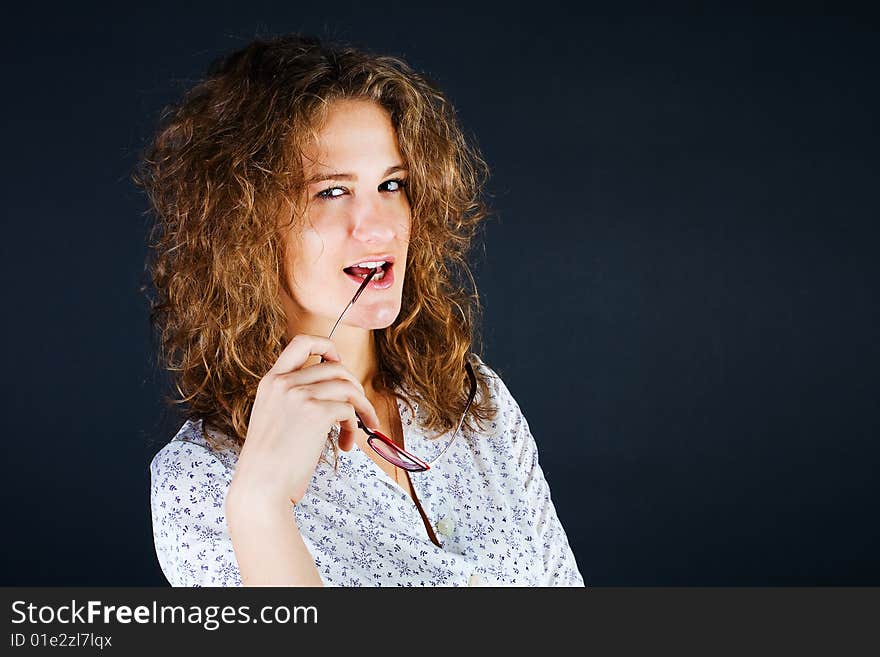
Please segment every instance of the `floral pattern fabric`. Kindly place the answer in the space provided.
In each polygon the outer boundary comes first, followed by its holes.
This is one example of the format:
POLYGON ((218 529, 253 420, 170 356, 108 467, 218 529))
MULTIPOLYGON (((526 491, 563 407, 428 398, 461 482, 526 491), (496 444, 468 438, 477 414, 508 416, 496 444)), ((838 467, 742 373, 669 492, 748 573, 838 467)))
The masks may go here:
MULTIPOLYGON (((442 547, 432 543, 416 504, 402 488, 357 447, 338 453, 338 470, 333 469, 334 452, 329 445, 324 451, 331 464, 319 462, 304 498, 290 508, 325 586, 585 586, 551 498, 550 490, 538 461, 538 449, 525 417, 502 379, 478 357, 472 354, 475 374, 487 377, 493 404, 499 407, 497 418, 481 434, 461 430, 450 449, 427 471, 409 475, 415 493, 442 547)), ((204 439, 202 421, 188 420, 151 461, 151 504, 155 549, 161 569, 172 586, 241 586, 241 579, 224 516, 225 497, 237 462, 237 446, 217 452, 204 439)), ((418 404, 409 396, 414 412, 398 399, 405 447, 429 462, 445 448, 451 433, 430 441, 419 424, 418 404)), ((338 438, 338 423, 331 433, 338 438)))

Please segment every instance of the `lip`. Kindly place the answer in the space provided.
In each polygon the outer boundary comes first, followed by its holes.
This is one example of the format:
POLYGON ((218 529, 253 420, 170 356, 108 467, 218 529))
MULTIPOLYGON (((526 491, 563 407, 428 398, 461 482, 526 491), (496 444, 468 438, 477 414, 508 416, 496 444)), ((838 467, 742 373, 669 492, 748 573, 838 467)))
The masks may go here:
POLYGON ((384 254, 382 255, 370 255, 364 256, 357 260, 345 266, 346 267, 351 267, 357 264, 365 262, 369 262, 384 261, 393 264, 395 261, 395 257, 390 254, 384 254))
MULTIPOLYGON (((372 280, 367 285, 364 291, 371 290, 383 290, 391 288, 395 283, 393 261, 388 259, 389 265, 383 278, 378 281, 372 280)), ((360 287, 364 280, 363 277, 347 273, 343 271, 342 273, 357 286, 360 287)), ((381 260, 387 258, 378 257, 373 260, 363 260, 360 262, 369 261, 381 260)))

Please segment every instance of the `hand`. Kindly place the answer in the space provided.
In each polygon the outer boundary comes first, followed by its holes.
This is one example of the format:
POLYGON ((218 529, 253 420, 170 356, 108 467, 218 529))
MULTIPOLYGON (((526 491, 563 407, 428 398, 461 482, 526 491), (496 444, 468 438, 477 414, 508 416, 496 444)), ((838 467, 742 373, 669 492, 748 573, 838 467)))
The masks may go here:
POLYGON ((336 422, 340 423, 339 448, 348 452, 354 445, 355 437, 359 431, 355 411, 370 428, 380 426, 380 421, 360 382, 344 367, 332 341, 326 337, 298 334, 290 341, 272 367, 259 382, 244 444, 239 457, 229 492, 249 498, 298 502, 304 495, 324 448, 330 428, 336 422), (312 355, 322 355, 327 362, 303 367, 312 355))

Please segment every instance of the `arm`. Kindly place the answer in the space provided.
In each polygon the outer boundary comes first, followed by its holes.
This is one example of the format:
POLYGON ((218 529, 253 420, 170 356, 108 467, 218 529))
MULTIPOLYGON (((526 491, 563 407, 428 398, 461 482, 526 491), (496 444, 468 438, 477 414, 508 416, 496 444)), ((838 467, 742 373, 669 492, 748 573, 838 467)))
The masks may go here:
POLYGON ((542 586, 584 586, 584 582, 551 498, 550 489, 538 460, 538 448, 527 421, 519 406, 502 379, 498 376, 496 389, 500 412, 506 419, 506 429, 519 482, 518 490, 522 492, 516 495, 517 514, 523 518, 524 531, 536 537, 538 553, 542 555, 544 570, 542 586))
POLYGON ((274 505, 236 495, 231 470, 204 446, 183 440, 170 442, 151 461, 151 501, 155 549, 162 571, 172 586, 183 587, 259 585, 322 585, 317 570, 297 528, 290 504, 274 505))
POLYGON ((517 434, 519 450, 518 462, 525 492, 525 497, 530 507, 527 511, 527 521, 537 532, 539 543, 538 547, 542 550, 545 569, 543 585, 548 586, 584 586, 584 582, 551 498, 550 490, 542 469, 539 464, 537 446, 524 416, 519 412, 520 421, 517 434))
POLYGON ((248 497, 231 486, 226 505, 229 529, 244 585, 261 586, 322 586, 323 584, 311 555, 296 524, 291 504, 287 502, 280 503, 274 498, 248 497))
POLYGON ((224 500, 231 475, 229 470, 207 447, 183 440, 171 442, 156 454, 150 465, 152 522, 156 555, 162 570, 169 583, 176 587, 221 586, 237 586, 242 584, 224 517, 224 500))

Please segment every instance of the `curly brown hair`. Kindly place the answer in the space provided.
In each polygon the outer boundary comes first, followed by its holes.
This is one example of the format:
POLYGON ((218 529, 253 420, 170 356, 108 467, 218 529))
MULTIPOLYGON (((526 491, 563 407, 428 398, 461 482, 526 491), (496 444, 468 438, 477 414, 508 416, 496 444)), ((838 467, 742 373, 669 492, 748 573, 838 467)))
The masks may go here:
MULTIPOLYGON (((468 399, 464 361, 481 351, 479 295, 467 261, 473 238, 490 211, 480 196, 489 171, 477 148, 464 137, 449 101, 433 82, 396 57, 376 55, 350 46, 324 43, 314 37, 288 35, 255 41, 211 64, 205 77, 164 113, 133 174, 134 183, 146 191, 153 216, 146 270, 156 291, 150 300, 150 319, 158 340, 158 363, 170 372, 179 397, 165 397, 189 419, 200 419, 241 446, 244 441, 258 383, 285 348, 287 324, 279 293, 287 268, 283 235, 291 226, 303 226, 305 177, 301 157, 304 146, 314 139, 332 101, 340 99, 371 99, 389 111, 409 174, 407 192, 413 216, 400 314, 390 327, 373 331, 379 367, 371 383, 376 392, 393 394, 413 409, 408 399, 392 390, 399 385, 417 399, 427 429, 443 434, 456 424, 468 399)), ((464 426, 474 430, 495 416, 484 377, 476 367, 479 389, 464 426)))

